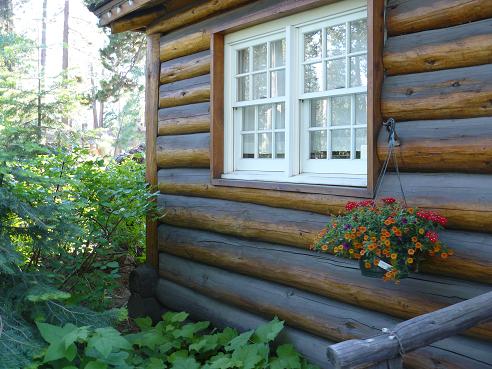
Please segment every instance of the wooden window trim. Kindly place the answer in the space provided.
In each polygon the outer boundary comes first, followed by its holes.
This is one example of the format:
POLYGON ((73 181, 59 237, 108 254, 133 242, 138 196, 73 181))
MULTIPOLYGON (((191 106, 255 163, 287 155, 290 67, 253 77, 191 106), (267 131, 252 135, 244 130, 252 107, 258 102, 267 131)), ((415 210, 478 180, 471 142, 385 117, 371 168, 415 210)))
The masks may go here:
POLYGON ((384 22, 385 0, 368 0, 368 55, 367 114, 368 140, 367 175, 367 187, 356 187, 294 183, 256 181, 228 179, 221 178, 224 171, 224 44, 225 34, 229 33, 261 23, 284 17, 291 14, 305 10, 306 2, 314 3, 318 6, 325 5, 328 1, 321 1, 315 2, 307 1, 298 1, 297 8, 294 1, 287 1, 284 11, 278 11, 272 14, 266 10, 254 16, 242 18, 214 30, 211 35, 211 138, 210 142, 211 164, 211 184, 218 186, 225 186, 276 190, 309 193, 327 194, 365 198, 373 197, 380 166, 377 156, 377 141, 380 125, 382 121, 381 106, 381 92, 384 75, 383 66, 384 22))

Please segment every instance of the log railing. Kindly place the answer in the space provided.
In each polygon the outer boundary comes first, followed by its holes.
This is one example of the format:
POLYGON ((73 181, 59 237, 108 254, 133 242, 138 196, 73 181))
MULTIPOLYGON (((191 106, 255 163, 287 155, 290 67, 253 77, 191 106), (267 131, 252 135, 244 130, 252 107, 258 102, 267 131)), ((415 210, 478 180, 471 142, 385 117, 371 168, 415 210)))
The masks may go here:
POLYGON ((327 352, 328 358, 335 369, 353 369, 357 368, 380 369, 402 369, 402 355, 404 355, 438 341, 460 333, 481 323, 492 320, 492 291, 479 296, 403 322, 397 325, 392 329, 384 329, 383 334, 365 340, 355 339, 349 340, 329 346, 327 352))

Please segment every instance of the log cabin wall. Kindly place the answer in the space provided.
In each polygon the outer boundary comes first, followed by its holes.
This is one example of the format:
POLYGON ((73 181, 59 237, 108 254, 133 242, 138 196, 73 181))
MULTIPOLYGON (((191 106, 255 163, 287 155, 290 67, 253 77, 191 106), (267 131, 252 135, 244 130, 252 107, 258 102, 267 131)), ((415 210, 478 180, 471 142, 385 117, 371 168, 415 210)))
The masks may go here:
MULTIPOLYGON (((218 186, 212 186, 210 178, 210 32, 215 27, 290 1, 257 1, 226 0, 222 1, 201 1, 155 22, 147 31, 160 34, 160 73, 150 75, 159 82, 159 97, 149 109, 158 113, 156 132, 146 139, 155 149, 155 165, 158 169, 158 203, 162 210, 158 235, 160 281, 157 290, 157 298, 166 308, 189 311, 195 319, 208 319, 218 326, 231 325, 246 330, 276 315, 289 324, 283 338, 292 341, 304 355, 322 367, 329 368, 324 350, 331 342, 370 336, 401 321, 489 291, 492 279, 492 0, 389 0, 386 10, 387 39, 384 50, 385 79, 382 91, 381 109, 385 118, 395 117, 401 144, 397 151, 404 191, 409 205, 436 210, 449 218, 449 228, 442 233, 442 239, 455 249, 455 255, 445 262, 435 259, 424 263, 422 273, 397 285, 360 276, 356 263, 328 255, 313 253, 307 249, 320 229, 353 197, 218 186)), ((489 322, 470 330, 465 336, 451 338, 403 357, 407 368, 492 368, 492 326, 489 322)), ((400 197, 397 177, 391 172, 384 181, 380 196, 400 197)), ((381 131, 377 149, 380 160, 386 156, 386 133, 381 131)), ((330 1, 297 1, 314 7, 330 1)))

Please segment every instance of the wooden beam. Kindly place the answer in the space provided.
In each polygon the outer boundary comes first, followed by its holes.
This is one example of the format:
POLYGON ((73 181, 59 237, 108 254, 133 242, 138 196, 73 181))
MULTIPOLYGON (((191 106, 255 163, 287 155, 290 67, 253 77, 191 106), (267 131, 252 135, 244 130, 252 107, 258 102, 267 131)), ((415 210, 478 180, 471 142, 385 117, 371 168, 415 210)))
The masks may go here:
POLYGON ((180 90, 175 90, 167 92, 161 92, 159 100, 159 108, 173 107, 177 106, 197 103, 210 101, 210 84, 201 84, 184 88, 180 90))
MULTIPOLYGON (((401 122, 397 124, 397 131, 401 145, 395 149, 399 168, 406 171, 448 172, 492 173, 492 118, 480 118, 449 120, 438 120, 401 122)), ((387 156, 388 148, 388 135, 386 131, 382 131, 379 136, 378 149, 379 159, 383 161, 387 156)))
POLYGON ((165 61, 188 55, 210 49, 210 40, 211 34, 206 31, 199 31, 168 41, 162 42, 160 48, 160 60, 165 61))
POLYGON ((126 0, 115 0, 100 8, 95 12, 99 17, 99 26, 105 26, 121 18, 146 6, 151 6, 159 4, 163 9, 163 5, 161 3, 165 0, 134 0, 131 4, 126 0))
POLYGON ((149 24, 157 19, 158 19, 167 14, 167 10, 163 6, 158 8, 153 8, 142 11, 135 14, 131 14, 114 21, 110 25, 112 34, 116 34, 128 31, 134 31, 138 30, 143 29, 149 24))
MULTIPOLYGON (((482 232, 492 228, 492 175, 476 175, 453 173, 401 173, 401 179, 406 198, 409 206, 422 208, 437 211, 448 218, 448 228, 482 232)), ((234 187, 218 186, 210 185, 210 171, 206 169, 198 169, 178 168, 176 169, 160 169, 159 174, 159 190, 163 193, 175 195, 212 198, 265 205, 272 207, 294 209, 313 212, 328 215, 343 212, 346 201, 359 201, 360 199, 352 197, 333 195, 328 195, 234 187)), ((395 197, 401 200, 401 195, 397 176, 393 173, 387 173, 380 190, 379 197, 395 197)))
POLYGON ((210 51, 206 50, 202 52, 197 53, 162 63, 161 65, 160 82, 164 84, 208 74, 210 73, 210 66, 211 60, 210 55, 210 51))
POLYGON ((387 29, 390 36, 427 30, 448 27, 475 21, 492 17, 492 3, 488 0, 434 0, 430 2, 426 0, 390 0, 387 7, 387 29))
POLYGON ((159 110, 159 135, 173 135, 210 132, 210 104, 207 102, 162 109, 159 110))
MULTIPOLYGON (((211 199, 195 198, 167 195, 158 195, 158 203, 161 209, 161 222, 176 226, 212 231, 233 236, 291 246, 306 250, 311 246, 317 235, 331 219, 327 216, 296 210, 273 208, 265 206, 211 199)), ((472 233, 447 230, 440 232, 440 239, 454 249, 455 255, 444 262, 439 258, 429 258, 421 264, 421 271, 435 274, 439 274, 488 283, 492 283, 492 247, 492 236, 480 233, 472 233)))
POLYGON ((492 116, 492 64, 486 65, 439 71, 389 77, 384 80, 382 100, 382 110, 384 118, 393 117, 398 121, 413 120, 438 119, 468 118, 484 116, 492 116))
MULTIPOLYGON (((147 36, 146 74, 145 75, 146 84, 145 111, 146 133, 146 180, 150 187, 152 192, 157 186, 157 162, 156 155, 157 125, 158 116, 159 72, 159 45, 160 35, 147 36)), ((149 215, 146 220, 146 255, 147 263, 156 268, 158 261, 157 248, 158 250, 157 239, 157 221, 149 215)))
POLYGON ((363 340, 351 340, 333 345, 328 348, 328 357, 336 369, 349 369, 361 364, 393 359, 399 357, 401 350, 407 355, 418 348, 426 346, 435 342, 458 334, 477 325, 492 320, 492 291, 473 298, 447 307, 434 312, 423 315, 398 324, 388 333, 363 340))
POLYGON ((157 165, 161 168, 186 167, 209 167, 210 159, 208 150, 210 135, 207 133, 197 133, 197 134, 170 136, 161 136, 157 138, 157 165), (206 150, 200 149, 206 146, 206 150))
POLYGON ((147 30, 147 34, 162 33, 166 33, 183 26, 198 22, 214 14, 236 8, 248 3, 250 0, 210 0, 184 11, 177 12, 169 17, 159 20, 149 26, 147 30))
POLYGON ((212 72, 211 90, 211 138, 210 142, 211 174, 211 178, 219 178, 224 172, 224 102, 225 98, 224 93, 224 83, 225 79, 224 62, 225 57, 224 50, 224 34, 215 32, 212 36, 211 48, 212 56, 212 64, 211 68, 212 72))
MULTIPOLYGON (((174 311, 186 311, 195 320, 210 321, 214 327, 222 329, 229 327, 235 328, 241 332, 254 329, 268 322, 267 318, 237 308, 223 303, 167 280, 161 279, 158 284, 156 291, 156 296, 162 304, 174 311)), ((279 335, 275 342, 278 344, 293 344, 298 352, 304 357, 312 363, 317 365, 324 369, 334 369, 326 358, 325 352, 327 346, 333 342, 290 327, 286 326, 279 335)))
MULTIPOLYGON (((217 234, 165 226, 159 226, 159 238, 161 250, 170 254, 256 278, 259 292, 264 291, 258 278, 293 287, 351 305, 404 319, 415 317, 490 291, 490 286, 456 280, 420 275, 418 279, 409 278, 401 281, 399 285, 361 276, 357 262, 329 255, 255 241, 251 241, 217 234)), ((313 318, 312 331, 338 340, 360 329, 359 333, 367 336, 368 327, 364 328, 357 324, 348 324, 344 329, 335 327, 331 329, 323 328, 321 319, 313 318), (314 323, 317 319, 319 328, 314 323)), ((186 283, 185 279, 194 277, 194 271, 199 274, 198 267, 179 268, 183 272, 177 272, 177 263, 165 263, 161 253, 160 273, 168 279, 183 273, 179 283, 186 283)), ((468 333, 484 338, 492 339, 492 324, 484 324, 468 333)), ((280 297, 275 297, 271 300, 264 297, 252 296, 251 300, 265 305, 264 309, 255 307, 255 311, 261 312, 277 302, 280 297)), ((244 284, 236 283, 232 289, 238 293, 253 293, 244 284)), ((293 310, 301 314, 306 313, 301 322, 310 319, 314 313, 301 308, 293 310)), ((323 302, 326 320, 330 314, 326 306, 337 310, 337 305, 323 302)), ((381 316, 374 313, 373 318, 367 318, 368 324, 383 325, 376 317, 381 316)), ((221 299, 227 298, 213 294, 219 290, 218 286, 207 291, 209 295, 221 299)), ((224 278, 218 279, 220 283, 233 282, 238 277, 224 278)), ((246 296, 238 297, 232 303, 246 302, 246 296)), ((280 306, 292 306, 289 301, 279 302, 280 306)), ((347 312, 346 317, 351 318, 350 309, 346 308, 347 312)), ((314 298, 310 301, 322 301, 322 297, 314 298)), ((202 278, 203 284, 207 283, 208 278, 202 278)), ((293 297, 298 292, 291 289, 293 297)), ((280 308, 276 311, 267 313, 274 314, 279 312, 280 308)), ((364 323, 364 319, 358 319, 359 323, 364 323)), ((302 329, 307 329, 307 322, 302 329)))
POLYGON ((388 75, 395 75, 464 67, 492 63, 492 19, 485 20, 447 28, 388 38, 384 49, 384 67, 388 75))

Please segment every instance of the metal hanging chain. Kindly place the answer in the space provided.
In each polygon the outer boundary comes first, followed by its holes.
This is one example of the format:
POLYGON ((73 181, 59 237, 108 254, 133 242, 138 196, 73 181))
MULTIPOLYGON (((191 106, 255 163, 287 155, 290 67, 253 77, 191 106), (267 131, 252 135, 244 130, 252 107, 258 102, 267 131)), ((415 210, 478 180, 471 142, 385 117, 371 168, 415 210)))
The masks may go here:
POLYGON ((376 188, 374 194, 373 199, 376 199, 384 178, 386 174, 389 163, 391 158, 393 158, 395 169, 399 183, 400 189, 405 207, 407 207, 407 203, 401 180, 397 157, 394 148, 400 146, 400 142, 398 136, 396 132, 396 122, 394 118, 390 118, 386 121, 381 124, 387 129, 389 135, 388 140, 388 153, 382 167, 376 183, 376 188))

